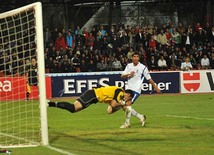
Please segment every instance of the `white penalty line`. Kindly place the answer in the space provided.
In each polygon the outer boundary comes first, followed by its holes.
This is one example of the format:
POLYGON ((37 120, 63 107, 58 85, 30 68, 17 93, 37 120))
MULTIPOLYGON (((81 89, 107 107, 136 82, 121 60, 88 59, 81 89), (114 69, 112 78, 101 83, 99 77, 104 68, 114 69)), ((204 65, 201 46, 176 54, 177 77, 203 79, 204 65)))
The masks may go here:
POLYGON ((214 121, 214 119, 210 118, 205 118, 193 117, 185 116, 171 115, 163 115, 166 117, 181 118, 186 119, 190 119, 201 120, 214 121))
POLYGON ((76 155, 69 152, 55 147, 49 145, 47 146, 43 146, 45 147, 56 152, 57 152, 67 155, 76 155))

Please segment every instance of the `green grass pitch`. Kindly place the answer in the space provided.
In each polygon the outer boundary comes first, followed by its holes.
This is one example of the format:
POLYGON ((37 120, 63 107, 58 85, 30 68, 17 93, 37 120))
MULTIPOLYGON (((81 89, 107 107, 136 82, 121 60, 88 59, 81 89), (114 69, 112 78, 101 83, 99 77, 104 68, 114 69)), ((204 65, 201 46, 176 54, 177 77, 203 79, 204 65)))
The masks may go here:
MULTIPOLYGON (((106 113, 107 105, 105 104, 97 103, 78 113, 73 114, 61 109, 53 108, 48 108, 49 143, 53 147, 65 151, 64 154, 91 155, 158 155, 214 155, 214 94, 183 94, 173 95, 162 94, 160 95, 141 95, 133 106, 137 111, 146 115, 147 119, 146 127, 142 128, 138 118, 131 117, 131 128, 125 129, 118 128, 124 123, 124 113, 122 110, 110 115, 106 113)), ((12 149, 12 155, 59 155, 63 154, 42 146, 31 148, 24 148, 12 149)), ((72 103, 74 99, 63 98, 54 100, 65 100, 72 103)))

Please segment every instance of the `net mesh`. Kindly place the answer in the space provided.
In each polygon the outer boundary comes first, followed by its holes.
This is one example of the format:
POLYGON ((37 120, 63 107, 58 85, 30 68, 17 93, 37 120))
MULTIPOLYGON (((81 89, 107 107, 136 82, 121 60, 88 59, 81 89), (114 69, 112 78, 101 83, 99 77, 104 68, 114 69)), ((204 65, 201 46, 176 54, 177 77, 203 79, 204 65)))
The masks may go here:
POLYGON ((4 147, 5 146, 33 145, 37 145, 41 140, 40 131, 39 106, 38 101, 37 74, 36 51, 37 53, 36 44, 36 32, 35 11, 34 7, 31 7, 22 11, 13 13, 0 14, 0 146, 4 147))

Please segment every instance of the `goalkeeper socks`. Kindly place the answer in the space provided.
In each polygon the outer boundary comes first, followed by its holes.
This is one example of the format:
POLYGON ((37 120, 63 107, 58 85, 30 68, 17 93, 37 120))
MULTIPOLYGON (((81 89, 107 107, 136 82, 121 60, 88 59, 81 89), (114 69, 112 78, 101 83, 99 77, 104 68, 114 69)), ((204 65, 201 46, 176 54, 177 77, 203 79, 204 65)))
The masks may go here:
POLYGON ((57 102, 48 102, 49 107, 57 107, 57 102))
POLYGON ((48 102, 49 106, 52 107, 56 107, 67 110, 73 113, 75 112, 75 108, 74 105, 67 102, 48 102))
POLYGON ((138 117, 140 120, 142 117, 142 115, 137 112, 133 109, 131 111, 132 116, 138 117))

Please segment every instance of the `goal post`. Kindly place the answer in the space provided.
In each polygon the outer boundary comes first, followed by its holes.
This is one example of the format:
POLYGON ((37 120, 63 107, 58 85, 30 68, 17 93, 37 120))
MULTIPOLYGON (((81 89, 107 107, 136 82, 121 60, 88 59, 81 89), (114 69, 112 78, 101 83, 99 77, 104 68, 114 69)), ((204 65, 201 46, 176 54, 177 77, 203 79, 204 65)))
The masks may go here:
POLYGON ((41 132, 42 144, 44 145, 48 145, 48 130, 47 119, 47 115, 46 96, 46 91, 45 76, 44 51, 43 31, 43 25, 42 18, 43 20, 42 13, 42 6, 40 2, 36 3, 35 4, 35 12, 36 24, 37 48, 37 56, 38 66, 39 88, 40 96, 39 94, 40 109, 41 127, 41 132))
POLYGON ((0 148, 19 147, 42 145, 49 145, 48 136, 47 110, 46 101, 46 92, 44 52, 42 10, 42 5, 40 1, 32 4, 0 14, 0 148), (27 86, 34 87, 34 85, 29 85, 29 74, 31 70, 31 63, 32 59, 36 59, 36 68, 32 68, 37 75, 31 78, 37 79, 36 90, 37 88, 37 97, 32 99, 26 100, 27 92, 28 94, 27 86))

